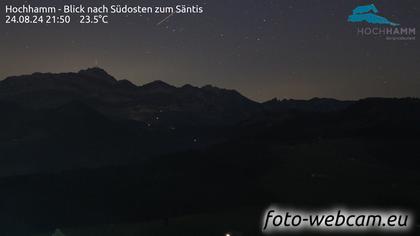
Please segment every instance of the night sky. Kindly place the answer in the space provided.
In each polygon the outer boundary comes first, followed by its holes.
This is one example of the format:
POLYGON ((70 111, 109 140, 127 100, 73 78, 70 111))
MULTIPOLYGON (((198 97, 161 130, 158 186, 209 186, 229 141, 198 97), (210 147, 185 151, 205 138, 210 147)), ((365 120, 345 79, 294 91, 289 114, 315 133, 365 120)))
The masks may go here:
POLYGON ((127 79, 139 85, 156 80, 162 80, 177 86, 188 84, 199 86, 210 84, 220 87, 235 89, 255 100, 262 101, 274 98, 297 98, 330 97, 342 99, 355 99, 367 97, 395 97, 420 96, 420 39, 413 41, 392 41, 358 36, 356 32, 357 24, 349 24, 346 19, 356 5, 375 3, 381 15, 400 23, 402 27, 416 27, 420 31, 420 0, 387 0, 367 1, 339 0, 221 0, 184 1, 180 0, 163 1, 159 0, 147 1, 114 1, 38 0, 31 1, 3 0, 1 14, 0 77, 38 72, 63 72, 74 71, 98 65, 119 79, 127 79), (4 5, 24 3, 33 5, 52 5, 85 3, 90 5, 111 4, 154 5, 198 4, 205 7, 205 13, 200 15, 175 15, 162 24, 156 25, 167 15, 151 15, 111 16, 109 25, 81 25, 77 23, 69 25, 5 25, 4 5))

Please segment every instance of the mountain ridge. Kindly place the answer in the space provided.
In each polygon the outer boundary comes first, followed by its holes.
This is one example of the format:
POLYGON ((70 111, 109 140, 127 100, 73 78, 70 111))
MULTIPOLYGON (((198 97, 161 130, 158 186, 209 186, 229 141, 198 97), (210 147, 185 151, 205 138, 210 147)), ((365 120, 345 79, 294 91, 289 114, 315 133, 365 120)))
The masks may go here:
POLYGON ((156 118, 157 114, 166 113, 170 123, 200 124, 205 123, 209 124, 216 123, 234 123, 260 109, 260 105, 235 91, 209 86, 198 87, 190 86, 175 87, 162 81, 155 81, 138 86, 127 80, 118 80, 100 68, 89 68, 75 73, 34 73, 30 75, 12 76, 0 81, 0 100, 12 102, 24 107, 35 109, 50 109, 60 107, 73 101, 80 101, 85 103, 104 114, 113 117, 149 122, 156 118))
POLYGON ((344 101, 328 98, 313 98, 309 100, 287 99, 279 100, 275 98, 265 102, 257 102, 250 99, 235 90, 221 88, 210 85, 199 87, 188 84, 177 87, 160 80, 153 81, 142 85, 137 85, 127 80, 118 80, 103 69, 96 67, 73 72, 61 73, 35 73, 28 75, 10 76, 0 82, 0 101, 10 102, 20 106, 32 109, 52 109, 64 106, 75 101, 81 102, 109 117, 127 120, 133 120, 148 123, 156 123, 158 118, 160 124, 172 125, 176 124, 191 125, 199 125, 206 124, 210 125, 233 124, 263 116, 267 112, 283 113, 291 111, 312 112, 327 112, 340 111, 356 106, 368 108, 360 104, 380 104, 399 100, 388 98, 368 98, 355 101, 344 101))

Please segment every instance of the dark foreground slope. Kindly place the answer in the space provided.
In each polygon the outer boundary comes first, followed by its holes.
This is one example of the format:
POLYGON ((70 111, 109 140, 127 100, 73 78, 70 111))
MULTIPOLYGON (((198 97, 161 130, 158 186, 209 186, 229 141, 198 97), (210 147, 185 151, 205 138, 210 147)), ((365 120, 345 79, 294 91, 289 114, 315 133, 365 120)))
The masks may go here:
MULTIPOLYGON (((272 203, 299 208, 341 206, 364 208, 406 208, 418 212, 420 195, 419 153, 420 137, 420 99, 392 99, 374 98, 351 102, 317 99, 306 101, 273 101, 263 104, 245 102, 247 106, 226 115, 224 109, 237 102, 237 95, 216 101, 219 96, 201 98, 219 106, 216 110, 211 110, 212 116, 221 121, 223 116, 236 117, 228 123, 220 122, 208 123, 208 119, 200 120, 200 115, 187 116, 196 121, 191 125, 181 123, 171 124, 157 121, 151 125, 148 120, 130 119, 123 115, 116 117, 108 112, 109 103, 98 103, 88 99, 73 99, 49 107, 38 107, 9 96, 7 101, 0 103, 2 112, 0 142, 2 173, 0 180, 0 235, 50 235, 58 227, 68 236, 75 235, 222 235, 228 231, 240 235, 259 235, 260 217, 265 208, 272 203)), ((155 108, 152 116, 169 114, 162 109, 173 103, 172 99, 147 106, 155 108)), ((147 85, 145 89, 174 90, 180 89, 158 82, 147 85)), ((177 114, 196 114, 191 105, 179 105, 177 114)), ((143 107, 140 102, 129 101, 130 106, 143 107)), ((125 87, 137 90, 137 86, 124 82, 125 87)), ((190 104, 199 98, 191 98, 190 104)))

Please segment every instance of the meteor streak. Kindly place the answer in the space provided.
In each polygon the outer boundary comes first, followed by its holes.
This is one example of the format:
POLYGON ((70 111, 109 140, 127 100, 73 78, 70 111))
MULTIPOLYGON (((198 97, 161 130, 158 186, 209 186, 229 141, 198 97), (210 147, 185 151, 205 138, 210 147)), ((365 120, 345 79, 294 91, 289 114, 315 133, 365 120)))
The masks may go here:
POLYGON ((163 23, 165 22, 175 14, 175 12, 172 13, 158 23, 157 22, 157 26, 159 26, 163 23))

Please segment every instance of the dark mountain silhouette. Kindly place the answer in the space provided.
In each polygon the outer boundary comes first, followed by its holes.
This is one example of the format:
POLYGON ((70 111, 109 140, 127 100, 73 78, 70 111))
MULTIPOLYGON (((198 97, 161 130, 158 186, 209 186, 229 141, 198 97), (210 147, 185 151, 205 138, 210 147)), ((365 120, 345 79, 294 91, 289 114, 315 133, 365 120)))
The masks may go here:
POLYGON ((314 98, 310 100, 301 100, 287 99, 281 100, 275 99, 265 102, 264 105, 267 110, 274 111, 289 111, 293 110, 297 111, 316 112, 329 112, 343 110, 350 106, 350 105, 354 103, 353 101, 340 101, 335 99, 319 98, 314 98))
POLYGON ((420 104, 418 99, 391 99, 373 98, 356 101, 344 101, 316 98, 307 101, 301 100, 273 100, 263 103, 251 101, 236 91, 223 89, 208 85, 201 88, 189 85, 176 87, 161 81, 155 81, 139 87, 126 80, 117 80, 102 69, 93 68, 74 73, 53 74, 49 73, 10 77, 0 82, 0 108, 3 114, 0 118, 1 140, 0 147, 3 151, 4 162, 2 175, 8 175, 85 167, 96 167, 104 165, 124 164, 141 161, 157 155, 183 150, 199 148, 212 144, 224 142, 232 137, 241 135, 254 136, 258 134, 265 136, 276 136, 285 141, 300 140, 322 135, 341 136, 352 135, 379 136, 392 130, 392 134, 414 134, 418 129, 420 104))
POLYGON ((412 121, 417 122, 420 118, 420 99, 414 98, 369 98, 358 101, 348 108, 345 114, 348 119, 352 119, 379 120, 393 122, 399 121, 400 122, 408 122, 412 121))
POLYGON ((198 88, 193 86, 177 88, 160 81, 151 82, 142 86, 137 86, 126 80, 118 81, 103 70, 98 68, 93 68, 74 73, 51 74, 47 73, 37 73, 30 75, 10 77, 0 82, 0 100, 11 101, 25 107, 35 109, 56 108, 75 100, 82 101, 106 115, 126 119, 130 119, 147 122, 155 118, 157 113, 167 113, 171 120, 166 122, 189 124, 196 124, 234 123, 251 115, 250 113, 255 112, 259 109, 259 105, 236 92, 208 86, 198 88))
POLYGON ((169 91, 173 91, 177 88, 164 82, 159 80, 157 81, 151 82, 140 87, 142 88, 142 89, 150 92, 151 91, 162 91, 160 92, 169 91))

